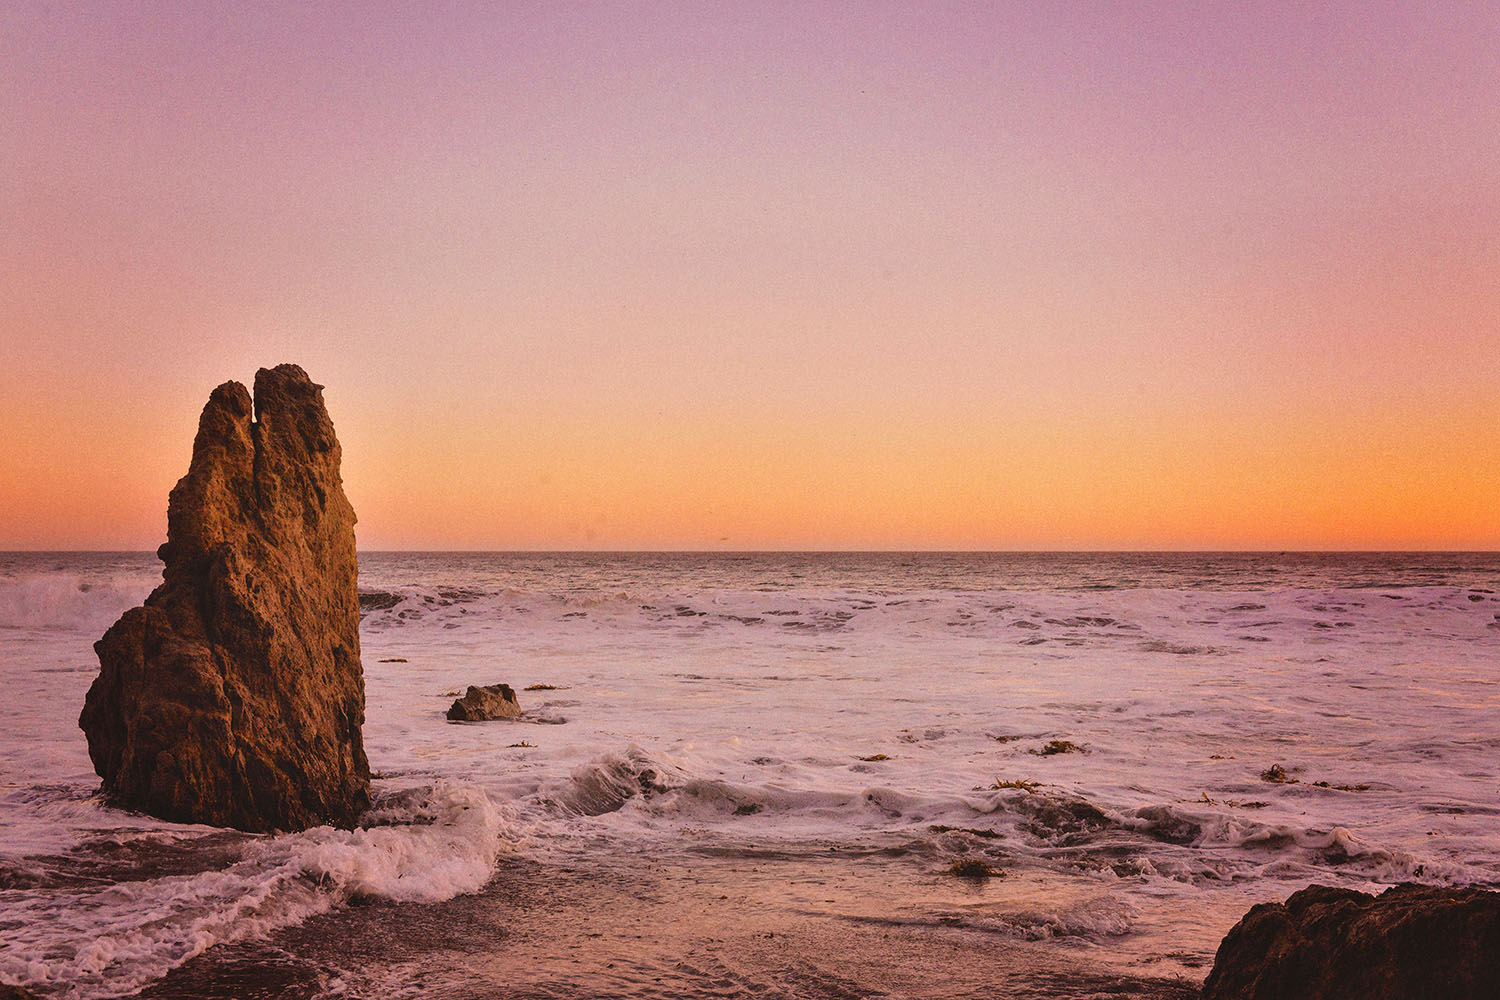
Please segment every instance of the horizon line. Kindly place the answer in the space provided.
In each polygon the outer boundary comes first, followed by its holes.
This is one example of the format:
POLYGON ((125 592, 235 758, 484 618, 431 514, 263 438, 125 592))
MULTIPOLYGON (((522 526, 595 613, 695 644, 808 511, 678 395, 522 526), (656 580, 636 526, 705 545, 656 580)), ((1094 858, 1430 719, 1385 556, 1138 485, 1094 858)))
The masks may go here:
MULTIPOLYGON (((791 548, 742 549, 646 548, 599 549, 565 548, 543 549, 499 549, 477 548, 434 549, 391 549, 375 548, 356 551, 368 555, 782 555, 1268 555, 1500 555, 1500 549, 1410 549, 1342 548, 1307 549, 1266 547, 1235 549, 1213 548, 1024 549, 904 548, 875 549, 791 548)), ((21 548, 0 550, 0 555, 52 555, 75 554, 112 555, 156 555, 156 549, 21 548)))

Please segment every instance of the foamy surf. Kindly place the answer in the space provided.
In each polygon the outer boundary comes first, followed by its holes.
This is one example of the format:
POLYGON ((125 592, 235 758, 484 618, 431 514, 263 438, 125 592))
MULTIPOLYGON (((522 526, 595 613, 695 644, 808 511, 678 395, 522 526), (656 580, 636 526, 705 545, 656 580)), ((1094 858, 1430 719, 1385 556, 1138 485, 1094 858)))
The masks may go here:
MULTIPOLYGON (((97 884, 87 858, 74 858, 72 883, 43 893, 0 890, 5 907, 0 948, 0 977, 82 1000, 130 994, 215 945, 260 937, 363 896, 405 902, 436 902, 480 890, 491 877, 500 856, 513 842, 512 828, 503 811, 480 790, 447 783, 386 798, 367 817, 378 825, 347 831, 323 827, 296 834, 242 838, 238 859, 221 869, 97 884)), ((149 871, 150 851, 141 851, 144 870, 149 871)), ((131 840, 116 845, 129 850, 131 840)))
POLYGON ((634 745, 573 768, 566 780, 545 784, 525 808, 538 835, 530 848, 534 857, 567 850, 573 838, 607 835, 623 843, 692 837, 700 854, 710 842, 754 842, 757 850, 792 851, 833 839, 848 849, 887 849, 944 859, 981 855, 998 865, 1082 874, 1114 882, 1125 877, 1205 886, 1274 878, 1318 878, 1391 884, 1408 881, 1444 885, 1486 884, 1495 880, 1495 870, 1382 845, 1341 824, 1326 828, 1253 818, 1260 810, 1243 811, 1215 804, 1142 804, 1091 800, 1072 790, 1056 787, 941 793, 853 783, 841 787, 801 788, 780 782, 740 783, 694 773, 692 762, 634 745))
POLYGON ((84 575, 67 571, 48 573, 29 572, 7 577, 0 576, 0 629, 104 629, 129 608, 140 603, 161 580, 160 571, 133 566, 112 572, 84 575))

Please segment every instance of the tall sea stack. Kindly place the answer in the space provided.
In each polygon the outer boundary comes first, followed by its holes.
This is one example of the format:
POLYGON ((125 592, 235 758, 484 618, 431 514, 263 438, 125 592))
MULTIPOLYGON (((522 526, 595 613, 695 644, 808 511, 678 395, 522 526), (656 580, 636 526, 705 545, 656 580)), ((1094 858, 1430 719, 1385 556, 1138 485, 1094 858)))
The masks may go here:
POLYGON ((227 382, 213 390, 200 418, 190 469, 171 492, 162 584, 138 607, 126 612, 94 646, 102 666, 79 717, 92 760, 112 801, 166 819, 258 831, 295 830, 326 824, 350 827, 367 805, 370 775, 361 735, 365 703, 358 630, 359 616, 353 510, 340 486, 340 448, 319 387, 295 364, 257 371, 253 399, 241 383, 227 382))

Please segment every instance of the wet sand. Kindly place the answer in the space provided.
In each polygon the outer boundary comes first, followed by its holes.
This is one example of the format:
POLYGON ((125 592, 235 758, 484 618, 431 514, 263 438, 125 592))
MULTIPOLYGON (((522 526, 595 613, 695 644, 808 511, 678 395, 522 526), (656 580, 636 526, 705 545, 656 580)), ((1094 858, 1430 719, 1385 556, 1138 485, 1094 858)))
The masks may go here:
POLYGON ((1026 940, 968 927, 853 916, 859 907, 838 871, 847 861, 741 859, 716 861, 698 869, 676 862, 609 871, 545 867, 528 862, 507 863, 483 892, 431 905, 374 901, 315 917, 260 942, 216 948, 183 965, 139 995, 153 999, 290 997, 560 998, 766 997, 775 998, 1141 998, 1184 1000, 1198 995, 1198 981, 1182 974, 1153 977, 1113 971, 1097 959, 1088 940, 1026 940), (828 893, 823 904, 807 904, 808 893, 828 893))

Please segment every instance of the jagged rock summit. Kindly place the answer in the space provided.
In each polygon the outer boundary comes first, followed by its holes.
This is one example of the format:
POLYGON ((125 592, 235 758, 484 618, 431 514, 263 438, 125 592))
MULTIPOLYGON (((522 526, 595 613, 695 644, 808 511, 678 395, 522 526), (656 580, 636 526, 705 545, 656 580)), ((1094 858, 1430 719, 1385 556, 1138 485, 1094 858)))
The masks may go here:
POLYGON ((112 801, 162 818, 256 831, 295 830, 325 824, 349 827, 367 806, 370 775, 361 735, 365 703, 360 649, 354 512, 340 485, 340 449, 320 389, 299 366, 285 365, 256 372, 253 399, 241 383, 229 381, 213 390, 200 418, 190 469, 169 495, 168 540, 157 552, 164 563, 163 581, 141 606, 126 612, 94 646, 102 666, 79 717, 94 765, 112 801))

